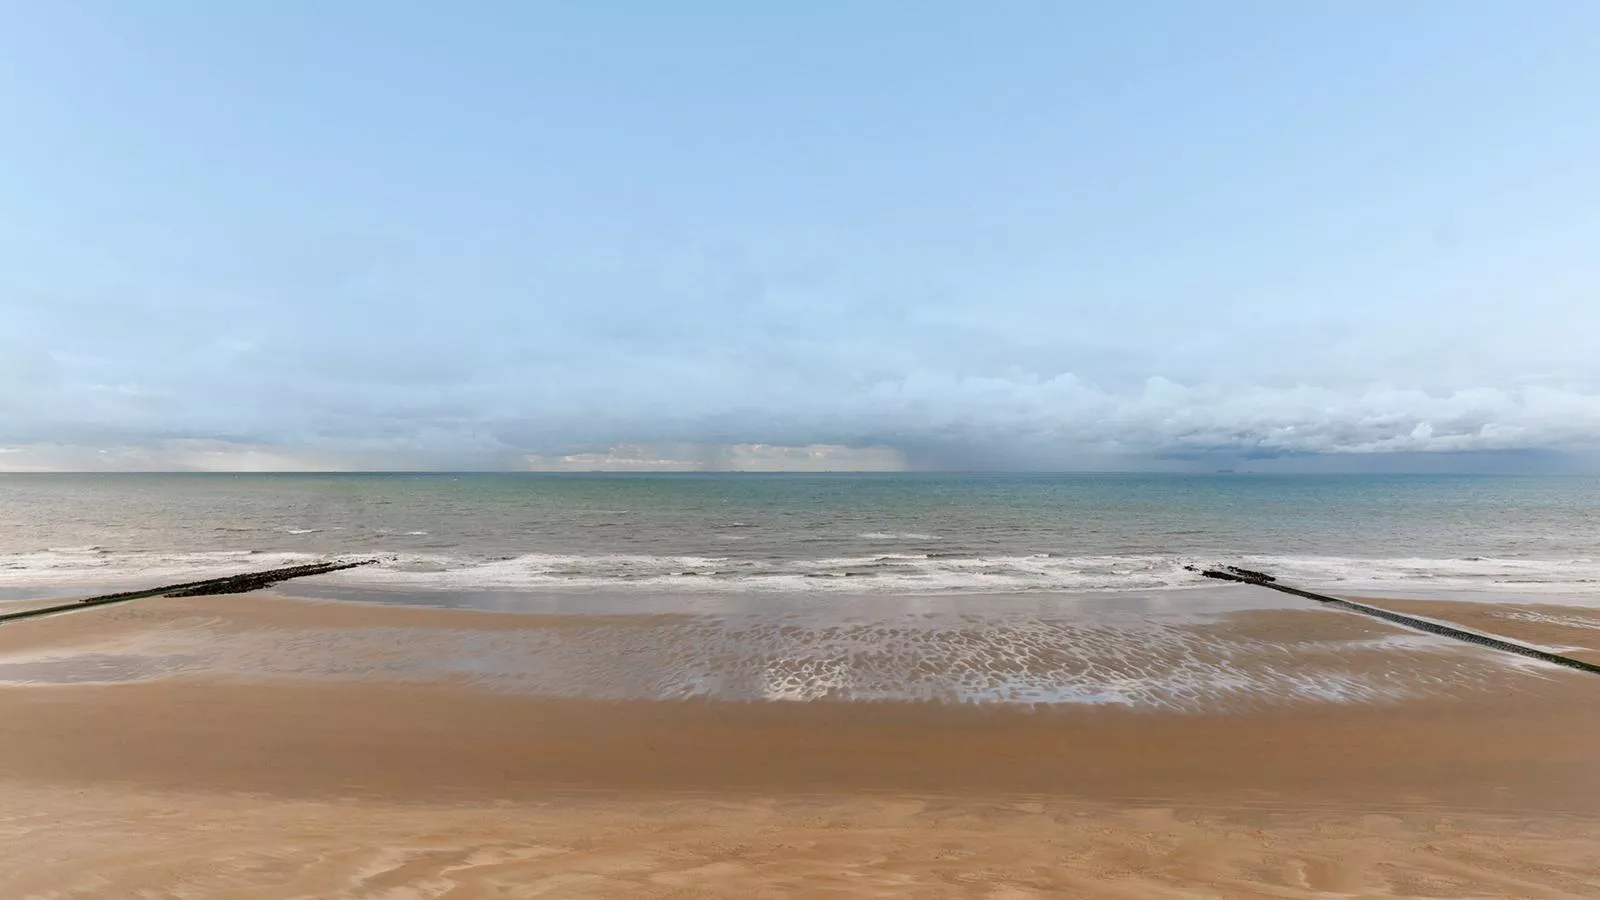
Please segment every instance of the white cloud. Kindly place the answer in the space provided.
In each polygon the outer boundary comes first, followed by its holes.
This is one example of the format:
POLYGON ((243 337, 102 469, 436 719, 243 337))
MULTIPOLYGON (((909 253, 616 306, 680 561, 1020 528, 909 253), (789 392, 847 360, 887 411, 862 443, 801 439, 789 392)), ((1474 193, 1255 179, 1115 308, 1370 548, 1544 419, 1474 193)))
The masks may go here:
POLYGON ((683 444, 670 445, 620 444, 603 451, 566 454, 528 454, 522 467, 532 471, 676 472, 715 471, 742 472, 824 472, 899 471, 906 468, 905 454, 888 447, 854 447, 824 444, 789 446, 746 443, 729 445, 683 444))
POLYGON ((31 441, 14 442, 0 460, 0 469, 310 470, 344 468, 511 468, 636 471, 750 470, 757 471, 893 470, 904 467, 1079 467, 1090 461, 1213 454, 1255 457, 1313 454, 1360 455, 1518 451, 1586 452, 1600 444, 1600 392, 1574 387, 1539 386, 1432 391, 1382 384, 1348 387, 1191 383, 1155 378, 1117 389, 1072 376, 958 376, 923 372, 859 386, 821 385, 809 393, 752 378, 733 377, 714 394, 685 385, 682 401, 672 404, 673 382, 663 378, 645 391, 663 398, 658 404, 639 404, 627 384, 613 382, 551 410, 538 399, 515 404, 490 393, 449 397, 437 409, 364 417, 361 408, 380 408, 384 389, 322 394, 287 418, 270 399, 241 402, 238 409, 189 417, 188 430, 262 434, 266 439, 148 435, 133 410, 142 396, 117 394, 130 404, 87 431, 66 417, 31 441))
POLYGON ((1268 455, 1298 453, 1450 452, 1532 449, 1582 449, 1600 442, 1600 393, 1547 387, 1465 389, 1439 393, 1381 385, 1341 389, 1306 385, 1277 387, 1255 385, 1181 384, 1155 377, 1126 392, 1103 389, 1069 375, 1051 379, 951 378, 924 376, 874 386, 860 418, 894 428, 926 430, 978 441, 987 436, 1044 447, 1098 447, 1136 453, 1220 450, 1268 455))
POLYGON ((216 472, 341 471, 388 468, 383 463, 394 458, 381 455, 346 453, 325 453, 287 448, 241 444, 223 441, 186 439, 151 442, 143 445, 121 444, 98 446, 46 443, 7 448, 7 457, 0 460, 0 472, 38 472, 61 471, 105 472, 216 472))
POLYGON ((631 247, 606 272, 521 271, 505 259, 481 260, 482 294, 462 294, 449 261, 387 261, 392 284, 415 286, 403 311, 322 284, 243 307, 191 301, 176 315, 156 317, 159 278, 134 300, 92 299, 95 285, 73 286, 70 268, 56 276, 87 297, 77 304, 0 303, 0 442, 30 451, 7 455, 7 465, 106 466, 100 448, 127 467, 617 468, 909 467, 1065 467, 1207 453, 1247 456, 1593 450, 1600 444, 1600 304, 1584 304, 1577 276, 1534 293, 1487 281, 1459 305, 1443 311, 1405 297, 1380 299, 1346 284, 1349 302, 1249 299, 1208 304, 1160 295, 1073 294, 1048 288, 1055 270, 1019 271, 1007 286, 973 284, 961 260, 917 257, 918 270, 787 275, 782 253, 766 263, 677 262, 669 247, 631 247), (774 448, 875 448, 898 459, 793 457, 774 448), (562 291, 504 287, 539 282, 534 274, 557 280, 562 291), (919 280, 952 287, 918 291, 919 280))

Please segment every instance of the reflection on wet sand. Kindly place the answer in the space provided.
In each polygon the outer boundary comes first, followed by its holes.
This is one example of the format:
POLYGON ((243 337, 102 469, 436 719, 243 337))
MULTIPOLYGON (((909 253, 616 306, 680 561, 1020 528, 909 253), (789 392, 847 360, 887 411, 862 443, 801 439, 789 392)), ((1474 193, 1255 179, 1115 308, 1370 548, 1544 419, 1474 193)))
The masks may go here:
MULTIPOLYGON (((1086 703, 1193 712, 1246 710, 1302 703, 1385 703, 1519 690, 1548 675, 1539 666, 1513 665, 1502 656, 1371 620, 1313 609, 1228 609, 1214 600, 1158 613, 1139 603, 1074 604, 1043 610, 1037 600, 983 608, 974 598, 886 600, 835 607, 768 607, 715 613, 502 614, 371 604, 308 602, 269 596, 143 601, 120 616, 125 626, 97 638, 87 633, 63 646, 44 640, 0 657, 0 683, 113 682, 179 675, 256 679, 319 678, 468 682, 480 688, 560 698, 602 700, 933 701, 1026 704, 1086 703)), ((38 622, 39 630, 70 635, 83 619, 38 622)))

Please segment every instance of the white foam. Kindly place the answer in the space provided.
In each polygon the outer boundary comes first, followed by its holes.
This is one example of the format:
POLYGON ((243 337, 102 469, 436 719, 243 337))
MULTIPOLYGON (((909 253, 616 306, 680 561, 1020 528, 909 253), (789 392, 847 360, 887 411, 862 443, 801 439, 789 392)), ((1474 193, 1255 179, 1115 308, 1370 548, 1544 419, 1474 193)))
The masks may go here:
POLYGON ((1505 614, 1506 619, 1575 628, 1600 630, 1600 619, 1570 615, 1557 615, 1528 611, 1516 611, 1505 614))
POLYGON ((32 553, 0 554, 0 584, 45 586, 75 583, 90 585, 116 585, 134 583, 158 585, 295 565, 322 559, 314 554, 282 552, 262 553, 247 550, 194 553, 110 553, 91 548, 79 550, 50 550, 32 553))
POLYGON ((1520 592, 1593 592, 1600 586, 1600 563, 1592 559, 1468 558, 1365 558, 1273 556, 1247 556, 1234 563, 1274 574, 1282 581, 1305 586, 1319 585, 1364 591, 1436 589, 1447 590, 1493 589, 1520 592))
MULTIPOLYGON (((430 555, 403 555, 394 563, 334 576, 355 583, 451 589, 509 590, 645 587, 655 590, 881 593, 1049 591, 1153 591, 1211 585, 1183 566, 1208 561, 1165 555, 1087 556, 1011 555, 956 557, 895 553, 782 561, 694 556, 528 554, 504 559, 482 560, 430 555)), ((1369 591, 1431 589, 1561 594, 1591 590, 1600 580, 1600 564, 1590 561, 1355 559, 1320 557, 1244 557, 1238 564, 1273 572, 1287 582, 1308 587, 1369 591)))
MULTIPOLYGON (((493 558, 451 553, 394 553, 376 549, 344 557, 379 556, 382 564, 327 576, 327 580, 348 585, 424 590, 510 591, 564 589, 648 589, 652 591, 901 594, 956 592, 996 593, 1022 591, 1078 592, 1151 591, 1217 585, 1183 568, 1187 564, 1209 564, 1213 560, 1161 555, 1006 555, 958 557, 924 553, 895 553, 791 560, 689 555, 531 553, 493 558)), ((1287 583, 1335 592, 1442 590, 1554 595, 1594 593, 1600 582, 1600 560, 1574 560, 1290 557, 1251 556, 1224 561, 1273 573, 1287 583)), ((95 546, 0 554, 0 585, 44 586, 74 582, 90 585, 136 582, 167 583, 305 563, 326 557, 308 553, 237 550, 205 552, 116 552, 95 546)))
POLYGON ((1029 556, 933 558, 917 553, 779 561, 693 556, 604 555, 586 556, 531 554, 495 560, 473 560, 426 554, 403 554, 381 566, 341 573, 334 577, 348 584, 465 590, 521 590, 642 587, 663 591, 733 591, 899 593, 970 591, 1159 589, 1203 584, 1181 568, 1184 561, 1176 557, 1060 558, 1029 556))

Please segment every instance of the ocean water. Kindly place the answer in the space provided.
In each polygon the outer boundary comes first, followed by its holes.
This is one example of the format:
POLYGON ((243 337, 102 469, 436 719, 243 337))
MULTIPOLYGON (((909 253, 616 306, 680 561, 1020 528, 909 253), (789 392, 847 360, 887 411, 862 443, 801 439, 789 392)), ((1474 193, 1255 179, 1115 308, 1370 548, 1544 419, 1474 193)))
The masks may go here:
POLYGON ((867 475, 189 474, 181 475, 0 475, 0 588, 8 594, 184 580, 335 556, 381 556, 382 565, 326 577, 346 587, 509 592, 822 592, 856 594, 1161 591, 1204 584, 1184 564, 1226 562, 1268 569, 1302 584, 1350 590, 1441 589, 1581 593, 1600 585, 1600 478, 1516 476, 1002 475, 876 474, 867 475))

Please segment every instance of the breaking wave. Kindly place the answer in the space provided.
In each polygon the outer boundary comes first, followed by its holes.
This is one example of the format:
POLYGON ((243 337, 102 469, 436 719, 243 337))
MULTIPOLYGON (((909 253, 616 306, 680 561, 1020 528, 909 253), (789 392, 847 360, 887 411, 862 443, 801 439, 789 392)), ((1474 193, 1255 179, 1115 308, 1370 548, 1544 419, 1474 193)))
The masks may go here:
MULTIPOLYGON (((527 591, 605 589, 701 592, 742 591, 875 593, 1152 591, 1214 585, 1183 569, 1186 564, 1210 564, 1210 559, 1170 555, 962 555, 946 553, 894 553, 784 560, 727 556, 525 554, 495 557, 446 553, 391 553, 380 550, 344 556, 380 556, 382 564, 327 576, 329 583, 397 589, 527 591)), ((1471 558, 1444 559, 1244 556, 1224 561, 1272 572, 1296 584, 1354 591, 1411 590, 1496 590, 1521 593, 1591 592, 1600 584, 1600 560, 1585 558, 1558 560, 1471 558)), ((80 583, 86 586, 180 581, 309 562, 326 557, 311 553, 240 550, 207 552, 115 552, 94 546, 0 554, 0 584, 19 586, 80 583)))

